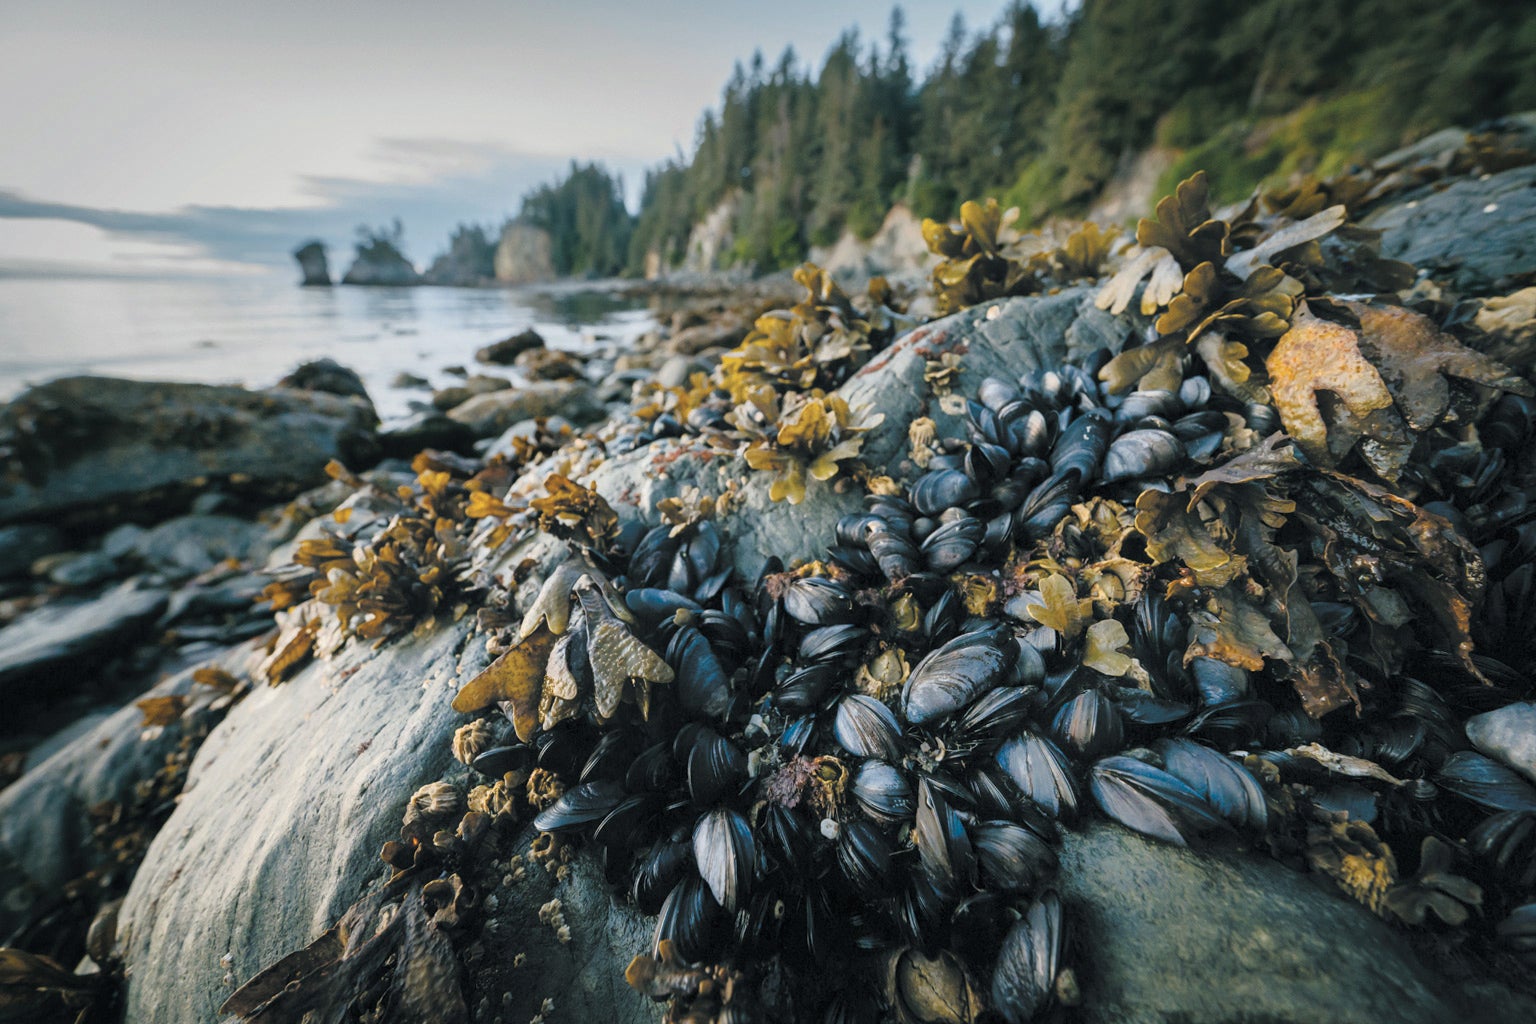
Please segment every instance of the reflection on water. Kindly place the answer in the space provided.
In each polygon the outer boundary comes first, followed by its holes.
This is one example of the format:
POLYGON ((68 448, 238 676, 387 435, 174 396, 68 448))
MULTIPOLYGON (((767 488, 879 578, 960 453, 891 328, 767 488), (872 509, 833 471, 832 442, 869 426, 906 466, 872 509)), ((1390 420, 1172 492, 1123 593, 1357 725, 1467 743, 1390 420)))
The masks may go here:
POLYGON ((300 287, 285 273, 247 277, 168 279, 57 278, 0 278, 0 401, 11 397, 27 385, 65 375, 89 373, 132 378, 269 385, 302 361, 330 356, 360 372, 383 417, 401 416, 427 393, 394 388, 390 383, 403 371, 442 387, 456 379, 442 371, 453 364, 473 369, 476 348, 532 326, 554 347, 582 349, 600 339, 628 342, 653 325, 641 302, 607 292, 563 288, 546 293, 507 289, 300 287))

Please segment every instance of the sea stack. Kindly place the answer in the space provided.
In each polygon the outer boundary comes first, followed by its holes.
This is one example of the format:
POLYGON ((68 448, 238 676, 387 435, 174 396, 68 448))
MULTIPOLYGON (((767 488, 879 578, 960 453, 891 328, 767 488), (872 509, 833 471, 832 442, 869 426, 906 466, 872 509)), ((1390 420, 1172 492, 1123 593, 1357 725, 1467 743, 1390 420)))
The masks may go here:
POLYGON ((331 286, 333 282, 330 276, 326 248, 323 242, 316 240, 310 240, 294 251, 293 255, 300 267, 303 286, 331 286))

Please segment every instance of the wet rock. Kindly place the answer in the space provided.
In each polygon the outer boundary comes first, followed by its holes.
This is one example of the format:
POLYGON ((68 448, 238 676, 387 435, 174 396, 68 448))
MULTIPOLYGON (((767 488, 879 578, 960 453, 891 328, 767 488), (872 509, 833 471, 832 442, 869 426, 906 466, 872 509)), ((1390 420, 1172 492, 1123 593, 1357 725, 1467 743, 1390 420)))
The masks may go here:
POLYGON ((391 379, 390 386, 399 389, 426 389, 431 387, 430 383, 427 379, 402 370, 391 379))
POLYGON ((680 355, 675 355, 666 359, 656 371, 654 378, 657 384, 663 387, 685 387, 693 373, 705 371, 705 366, 700 360, 680 355))
POLYGON ((512 386, 511 379, 502 376, 477 374, 465 378, 465 383, 434 391, 432 398, 432 403, 434 407, 445 412, 475 396, 504 390, 512 386))
POLYGON ((475 434, 469 427, 448 417, 445 412, 435 409, 417 411, 404 419, 388 423, 378 434, 381 453, 386 458, 410 459, 425 447, 466 453, 472 450, 475 434))
POLYGON ((125 553, 144 567, 174 580, 195 576, 226 560, 244 563, 263 560, 271 549, 264 526, 236 517, 215 515, 188 515, 174 518, 138 534, 125 553))
MULTIPOLYGON (((512 454, 514 438, 531 438, 538 431, 539 421, 535 419, 528 419, 512 425, 495 438, 487 443, 482 454, 487 459, 497 455, 507 456, 512 454)), ((563 417, 556 415, 545 418, 544 426, 547 431, 557 433, 564 429, 574 429, 573 425, 563 417)))
POLYGON ((1457 290, 1466 294, 1499 294, 1511 290, 1536 271, 1536 164, 1474 179, 1459 180, 1442 190, 1407 196, 1365 218, 1364 225, 1383 231, 1382 255, 1411 263, 1438 279, 1449 279, 1457 290))
POLYGON ((333 282, 329 271, 326 245, 318 240, 312 240, 302 245, 292 253, 300 268, 303 286, 331 286, 333 282))
POLYGON ((59 600, 31 611, 0 630, 0 697, 31 696, 45 690, 63 689, 68 685, 70 673, 113 653, 114 648, 144 634, 167 604, 164 590, 140 589, 131 580, 92 600, 59 600))
POLYGON ((1061 854, 1061 895, 1071 907, 1081 958, 1082 1020, 1087 1024, 1228 1024, 1235 1021, 1301 1024, 1324 1020, 1344 1024, 1514 1019, 1532 1011, 1523 998, 1497 989, 1460 993, 1413 953, 1390 925, 1271 859, 1230 850, 1206 855, 1148 841, 1114 825, 1096 822, 1080 833, 1066 833, 1061 854))
POLYGON ((1468 718, 1465 727, 1467 737, 1477 749, 1536 781, 1536 702, 1520 702, 1468 718))
POLYGON ((129 510, 171 511, 182 507, 216 480, 232 492, 260 499, 284 498, 324 479, 324 465, 333 457, 351 465, 368 464, 373 454, 375 416, 372 406, 360 398, 286 389, 254 391, 236 387, 71 376, 30 389, 0 411, 0 523, 43 518, 80 525, 116 522, 129 510))
POLYGON ((316 391, 343 396, 354 396, 370 401, 365 385, 358 373, 330 358, 326 357, 302 364, 279 381, 277 386, 309 391, 316 391))
POLYGON ((503 340, 483 347, 476 351, 475 357, 479 362, 501 365, 512 365, 518 356, 525 352, 546 347, 545 340, 533 328, 528 328, 503 340))
POLYGON ((34 564, 34 572, 46 577, 50 582, 69 589, 85 589, 121 576, 118 559, 102 551, 90 551, 50 556, 34 564))
POLYGON ((746 335, 749 325, 729 319, 718 322, 689 327, 674 334, 667 344, 667 351, 677 355, 695 355, 706 350, 716 348, 730 349, 740 343, 746 335))
POLYGON ((574 381, 537 381, 519 387, 476 396, 449 410, 448 415, 453 419, 466 425, 480 437, 493 436, 522 420, 558 414, 578 424, 589 423, 601 418, 606 410, 596 399, 590 385, 574 381))
POLYGON ((0 581, 25 577, 31 575, 31 567, 36 560, 63 551, 67 544, 62 532, 53 527, 43 524, 27 523, 0 528, 0 581))
POLYGON ((522 353, 517 356, 514 364, 522 375, 528 380, 562 380, 581 379, 585 376, 581 357, 571 352, 555 349, 534 349, 522 353))
MULTIPOLYGON (((91 841, 93 825, 89 810, 96 805, 127 802, 138 783, 153 776, 181 741, 185 725, 180 722, 146 738, 139 709, 131 703, 108 714, 33 766, 16 782, 0 792, 0 941, 11 942, 18 935, 50 931, 50 916, 68 901, 64 886, 107 861, 109 854, 91 841)), ((156 686, 149 695, 191 694, 198 689, 185 671, 156 686)))

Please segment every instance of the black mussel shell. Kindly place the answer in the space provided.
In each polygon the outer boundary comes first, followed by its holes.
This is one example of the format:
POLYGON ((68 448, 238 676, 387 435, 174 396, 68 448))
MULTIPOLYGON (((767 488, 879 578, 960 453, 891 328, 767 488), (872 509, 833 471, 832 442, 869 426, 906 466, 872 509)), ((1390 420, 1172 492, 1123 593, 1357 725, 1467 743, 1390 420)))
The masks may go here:
POLYGON ((1010 404, 1019 400, 1021 396, 1018 387, 997 377, 987 376, 978 387, 977 395, 979 402, 994 412, 1000 412, 1010 404))
POLYGON ((1028 1024, 1047 1006, 1053 996, 1063 945, 1063 921, 1060 900, 1054 893, 1046 893, 1031 905, 1007 933, 999 950, 991 985, 992 1009, 1010 1024, 1028 1024))
POLYGON ((702 611, 702 607, 693 599, 675 591, 657 588, 637 588, 628 591, 624 596, 626 607, 639 618, 652 622, 657 622, 673 617, 679 609, 695 613, 702 611))
POLYGON ((808 711, 818 706, 842 673, 838 665, 830 662, 823 662, 795 671, 788 676, 774 689, 772 699, 775 707, 788 713, 808 711))
POLYGON ((728 911, 733 913, 742 905, 750 892, 756 868, 756 848, 751 826, 743 815, 733 809, 717 808, 702 815, 696 822, 692 837, 694 859, 700 874, 717 902, 728 911))
POLYGON ((811 662, 835 660, 856 653, 863 645, 868 635, 868 628, 854 623, 821 627, 808 631, 802 639, 799 649, 801 659, 811 662))
POLYGON ((844 697, 838 704, 834 724, 834 733, 839 744, 851 753, 861 757, 898 761, 903 755, 902 730, 894 712, 882 702, 871 696, 856 693, 844 697))
POLYGON ((1177 393, 1165 390, 1136 390, 1127 395, 1115 411, 1115 421, 1124 424, 1132 424, 1150 416, 1160 417, 1166 420, 1174 418, 1183 411, 1184 404, 1177 393))
POLYGON ((1476 826, 1468 835, 1468 843, 1480 860, 1487 865, 1510 887, 1525 890, 1536 888, 1536 811, 1506 811, 1491 815, 1476 826))
POLYGON ((1469 751, 1459 751, 1450 756, 1436 773, 1435 780, 1442 788, 1489 809, 1499 811, 1536 811, 1536 789, 1513 770, 1480 754, 1469 751))
POLYGON ((901 580, 919 571, 923 566, 922 556, 917 545, 904 533, 883 527, 870 529, 867 536, 868 547, 884 575, 893 582, 901 580))
POLYGON ((1496 931, 1502 943, 1529 967, 1536 967, 1536 900, 1516 907, 1505 920, 1496 927, 1496 931))
POLYGON ((1124 737, 1123 721, 1117 707, 1099 690, 1090 689, 1075 696, 1059 709, 1052 722, 1052 732, 1059 745, 1070 754, 1083 759, 1091 760, 1121 749, 1124 737))
POLYGON ((671 743, 663 741, 646 748, 637 755, 626 771, 624 779, 625 788, 631 792, 662 792, 678 781, 678 765, 672 754, 671 743))
POLYGON ((975 880, 975 853, 961 817, 929 779, 922 778, 918 785, 913 836, 920 860, 928 878, 939 891, 957 895, 975 880))
POLYGON ((978 484, 963 471, 952 469, 934 469, 920 477, 911 489, 912 504, 921 515, 936 517, 948 508, 962 506, 978 497, 981 493, 978 484))
POLYGON ((1009 633, 1002 628, 990 627, 959 636, 930 653, 914 667, 904 687, 902 698, 903 711, 907 719, 916 724, 930 723, 956 712, 990 689, 1003 682, 1018 655, 1018 649, 1009 633))
POLYGON ((645 793, 626 797, 599 823, 593 833, 593 839, 602 844, 633 848, 649 839, 658 814, 662 808, 662 801, 656 793, 645 793))
POLYGON ((632 585, 641 588, 651 588, 664 585, 669 574, 677 542, 670 536, 670 527, 662 525, 650 530, 638 543, 630 557, 627 572, 632 585))
POLYGON ((582 725, 568 722, 535 735, 532 742, 536 750, 535 759, 538 766, 558 775, 569 777, 575 776, 591 754, 597 739, 596 732, 582 725))
POLYGON ((691 841, 674 838, 659 840, 641 852, 634 863, 631 893, 639 910, 644 914, 653 915, 659 912, 667 896, 688 872, 691 860, 691 841))
POLYGON ((1109 439, 1113 428, 1111 422, 1099 415, 1081 415, 1068 424, 1053 446, 1050 461, 1053 474, 1066 477, 1075 476, 1079 487, 1094 479, 1109 447, 1109 439))
POLYGON ((1015 533, 1020 540, 1032 542, 1050 534, 1060 520, 1066 516, 1077 499, 1079 483, 1073 474, 1054 474, 1034 488, 1024 502, 1015 513, 1015 533))
POLYGON ((620 780, 625 777, 640 748, 640 737, 629 730, 620 729, 604 733, 597 742, 583 767, 578 781, 584 783, 605 779, 620 780))
POLYGON ((1187 845, 1187 834, 1223 826, 1223 821, 1203 798, 1179 778, 1146 762, 1124 755, 1103 758, 1093 766, 1089 774, 1090 790, 1102 810, 1112 819, 1135 831, 1180 846, 1187 845))
POLYGON ((703 633, 691 624, 678 627, 667 647, 666 659, 675 672, 675 691, 683 711, 690 716, 724 720, 730 708, 732 695, 728 674, 703 633))
POLYGON ((972 558, 978 549, 986 533, 986 524, 969 516, 962 515, 942 523, 923 541, 920 549, 930 571, 948 574, 972 558))
POLYGON ((949 915, 954 902, 953 897, 936 887, 925 871, 910 871, 907 876, 908 882, 899 899, 897 911, 897 922, 905 942, 914 948, 929 953, 935 950, 945 937, 944 924, 949 915))
MULTIPOLYGON (((967 453, 965 459, 965 473, 983 488, 1007 476, 1011 470, 1011 457, 1006 447, 1000 444, 983 440, 976 442, 967 453)), ((1001 428, 991 436, 1002 437, 1001 428)))
POLYGON ((1169 738, 1159 740, 1155 746, 1167 772, 1182 781, 1234 826, 1262 830, 1267 822, 1267 801, 1259 781, 1240 763, 1210 748, 1186 739, 1169 738))
POLYGON ((952 743, 994 746, 1015 733, 1028 714, 1038 690, 1021 686, 999 686, 973 701, 956 720, 952 735, 952 743))
POLYGON ((709 961, 718 954, 720 941, 729 936, 730 919, 713 897, 701 876, 686 873, 663 903, 659 911, 651 955, 659 957, 659 946, 662 941, 671 941, 678 956, 689 963, 709 961))
POLYGON ((1164 475, 1179 467, 1186 460, 1186 449, 1184 443, 1172 434, 1162 430, 1152 429, 1140 429, 1126 432, 1110 444, 1104 457, 1102 478, 1106 483, 1164 475))
POLYGON ((707 728, 701 728, 696 733, 686 758, 689 793, 696 804, 709 805, 738 789, 747 777, 747 759, 739 747, 730 740, 707 728))
POLYGON ((849 513, 840 517, 835 528, 836 543, 849 547, 864 547, 867 528, 878 519, 871 514, 849 513))
POLYGON ((859 893, 883 896, 890 873, 892 853, 891 843, 878 827, 867 821, 853 819, 843 823, 836 844, 836 859, 843 875, 859 893))
POLYGON ((995 759, 1009 777, 1030 800, 1055 818, 1070 818, 1076 815, 1079 802, 1078 786, 1067 758, 1050 740, 1026 730, 999 748, 995 759))
POLYGON ((1249 693, 1248 674, 1244 669, 1213 658, 1199 657, 1191 660, 1190 669, 1202 704, 1207 707, 1213 707, 1245 699, 1249 693))
POLYGON ((552 832, 580 827, 604 819, 625 797, 625 791, 619 781, 607 779, 581 784, 568 790, 535 818, 534 826, 538 831, 552 832))
POLYGON ((1013 892, 1034 892, 1053 878, 1057 869, 1057 856, 1047 841, 1026 827, 1007 821, 983 821, 974 826, 970 832, 983 880, 994 889, 1013 892))
POLYGON ((888 762, 871 758, 860 764, 853 777, 852 788, 854 797, 861 809, 874 820, 885 825, 894 825, 912 818, 915 808, 912 785, 905 774, 888 762))
POLYGON ((809 860, 811 849, 819 837, 816 827, 806 816, 777 803, 767 803, 763 808, 759 821, 759 828, 762 851, 769 865, 781 871, 794 873, 809 860))
POLYGON ((500 780, 506 773, 528 767, 534 757, 534 748, 528 745, 517 744, 508 746, 493 747, 482 751, 471 760, 471 767, 481 774, 494 780, 500 780))
POLYGON ((793 580, 785 587, 782 595, 785 611, 796 620, 809 626, 821 626, 852 622, 856 617, 853 591, 845 585, 830 579, 812 576, 793 580))
POLYGON ((828 559, 855 576, 863 578, 877 578, 883 575, 883 571, 878 560, 866 546, 851 546, 838 544, 828 547, 828 559))

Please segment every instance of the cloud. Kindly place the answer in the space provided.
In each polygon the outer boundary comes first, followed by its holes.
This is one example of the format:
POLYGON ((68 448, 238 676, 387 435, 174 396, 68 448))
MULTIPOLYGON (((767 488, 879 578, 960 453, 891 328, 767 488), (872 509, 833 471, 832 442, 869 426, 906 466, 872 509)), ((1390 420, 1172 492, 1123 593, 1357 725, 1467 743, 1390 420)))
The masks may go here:
MULTIPOLYGON (((443 139, 384 139, 376 145, 376 155, 389 177, 385 180, 315 176, 303 178, 303 193, 314 200, 311 206, 262 208, 192 205, 165 212, 143 212, 92 207, 33 198, 16 191, 0 189, 0 219, 39 219, 72 222, 94 227, 119 240, 163 244, 213 261, 270 265, 289 265, 293 248, 308 238, 321 238, 333 249, 333 261, 344 265, 357 226, 386 224, 398 216, 406 227, 406 253, 421 267, 444 248, 454 226, 466 222, 498 225, 518 210, 522 194, 560 174, 570 164, 567 159, 516 152, 492 145, 443 139)), ((644 168, 637 162, 609 163, 632 184, 644 168)))

